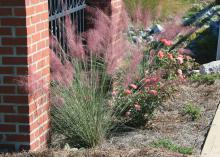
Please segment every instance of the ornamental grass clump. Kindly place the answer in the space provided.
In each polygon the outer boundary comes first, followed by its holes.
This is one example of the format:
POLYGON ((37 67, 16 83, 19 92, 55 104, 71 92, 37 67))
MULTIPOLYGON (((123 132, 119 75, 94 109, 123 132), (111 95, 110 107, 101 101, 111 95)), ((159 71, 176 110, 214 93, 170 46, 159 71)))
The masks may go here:
POLYGON ((52 87, 51 98, 53 106, 51 110, 52 116, 52 124, 54 132, 65 136, 68 143, 75 147, 94 147, 102 143, 105 138, 114 127, 113 121, 114 113, 111 107, 110 101, 111 97, 112 79, 115 74, 116 74, 121 62, 125 56, 127 42, 122 37, 120 42, 116 46, 112 47, 112 38, 115 34, 116 28, 109 17, 99 10, 91 8, 88 8, 92 18, 93 18, 94 28, 90 29, 81 37, 76 35, 74 26, 68 18, 66 22, 66 29, 65 38, 67 45, 67 51, 64 51, 53 36, 51 46, 51 59, 52 87), (82 43, 88 43, 85 45, 82 43))
MULTIPOLYGON (((56 132, 65 136, 68 143, 76 147, 93 147, 101 143, 105 138, 111 128, 111 110, 108 106, 108 100, 105 88, 106 81, 108 77, 105 72, 101 72, 98 66, 91 58, 90 63, 95 64, 90 67, 85 67, 85 65, 74 61, 75 71, 74 78, 72 82, 67 86, 53 85, 52 90, 52 99, 55 104, 52 108, 52 121, 53 127, 56 132), (84 68, 89 68, 91 69, 85 72, 84 68)), ((62 76, 65 77, 65 75, 62 76)))

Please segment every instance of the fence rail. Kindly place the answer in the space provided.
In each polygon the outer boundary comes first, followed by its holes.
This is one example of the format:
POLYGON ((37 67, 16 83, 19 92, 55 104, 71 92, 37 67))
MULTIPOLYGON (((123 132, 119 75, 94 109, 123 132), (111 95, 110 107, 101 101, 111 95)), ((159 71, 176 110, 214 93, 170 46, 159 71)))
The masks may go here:
POLYGON ((86 4, 85 0, 48 0, 49 4, 49 17, 50 25, 49 23, 51 34, 54 35, 57 39, 58 41, 65 50, 66 48, 66 43, 64 35, 65 35, 65 24, 66 18, 69 17, 74 25, 75 25, 77 35, 80 35, 85 29, 85 12, 86 4))

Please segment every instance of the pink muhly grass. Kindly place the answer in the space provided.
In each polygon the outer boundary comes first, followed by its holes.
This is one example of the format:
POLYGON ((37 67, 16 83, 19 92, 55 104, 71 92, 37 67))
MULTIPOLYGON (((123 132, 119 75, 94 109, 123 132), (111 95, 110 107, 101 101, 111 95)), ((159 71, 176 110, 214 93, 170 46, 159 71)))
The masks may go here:
POLYGON ((118 67, 119 69, 121 63, 126 56, 127 48, 129 45, 129 43, 123 38, 120 39, 114 43, 114 44, 110 49, 110 46, 106 54, 105 55, 105 60, 107 64, 107 73, 111 75, 112 73, 113 75, 115 71, 117 71, 118 67))
POLYGON ((33 71, 29 71, 29 74, 25 76, 20 77, 18 80, 16 80, 18 86, 20 90, 24 91, 23 92, 28 94, 32 96, 32 97, 36 97, 39 93, 47 93, 49 89, 48 88, 50 82, 51 81, 46 78, 43 77, 41 73, 34 73, 33 71))
POLYGON ((143 15, 142 20, 143 26, 146 28, 150 26, 152 22, 152 16, 150 10, 146 10, 144 11, 142 17, 143 15))
POLYGON ((150 65, 153 64, 155 56, 156 56, 156 54, 155 50, 151 50, 149 56, 149 63, 150 65))
POLYGON ((162 13, 163 7, 163 2, 160 0, 159 3, 156 8, 155 16, 153 17, 158 18, 160 18, 161 17, 163 12, 162 13))
POLYGON ((120 30, 118 31, 124 31, 128 29, 129 22, 129 18, 128 14, 126 10, 126 7, 124 3, 122 3, 121 15, 121 19, 120 24, 121 22, 121 27, 119 27, 120 30))
POLYGON ((179 54, 182 55, 188 55, 188 56, 192 55, 192 51, 188 49, 182 48, 181 47, 178 51, 179 54))
POLYGON ((138 67, 143 59, 143 54, 141 50, 138 49, 134 50, 133 48, 132 52, 133 52, 131 60, 127 71, 128 71, 125 76, 124 81, 124 83, 123 83, 125 87, 129 87, 127 86, 132 83, 135 78, 136 77, 137 77, 139 73, 138 68, 138 67))
POLYGON ((174 20, 169 21, 164 24, 164 30, 166 30, 161 33, 155 36, 158 40, 162 39, 173 40, 175 39, 177 35, 182 35, 184 36, 189 34, 193 32, 194 30, 195 32, 195 28, 191 26, 185 26, 181 24, 181 20, 180 20, 181 18, 177 16, 173 19, 174 20))
POLYGON ((142 19, 142 8, 140 6, 140 4, 139 4, 136 9, 135 12, 135 19, 137 23, 140 23, 142 19))
MULTIPOLYGON (((98 9, 94 11, 94 9, 90 9, 90 12, 93 14, 94 18, 94 28, 89 30, 85 34, 87 41, 87 47, 90 52, 91 55, 99 56, 99 57, 103 58, 107 67, 107 73, 111 75, 112 74, 114 73, 119 66, 121 61, 122 61, 125 56, 126 50, 126 46, 127 42, 126 41, 123 37, 121 31, 124 30, 124 26, 122 25, 117 29, 115 28, 118 28, 117 23, 113 23, 112 19, 108 16, 98 9), (119 39, 116 39, 115 35, 119 35, 116 37, 119 39)), ((124 22, 126 21, 125 19, 124 22)))
POLYGON ((100 10, 98 9, 90 8, 88 9, 90 13, 93 17, 92 20, 93 24, 94 22, 94 28, 91 29, 87 32, 86 32, 88 48, 94 51, 101 51, 98 49, 93 49, 93 45, 94 46, 99 48, 102 47, 106 47, 112 40, 113 29, 112 22, 110 17, 100 10), (97 39, 94 37, 98 36, 98 38, 97 39), (95 35, 97 36, 92 36, 95 35), (91 44, 89 43, 92 42, 91 44), (96 45, 99 44, 101 45, 96 45), (90 34, 91 32, 91 36, 90 34), (93 41, 95 40, 95 42, 93 41), (92 47, 90 47, 91 45, 92 47), (94 42, 94 45, 93 43, 94 42))
POLYGON ((64 63, 64 65, 61 61, 52 50, 50 54, 51 64, 51 77, 52 81, 56 81, 55 82, 60 84, 61 85, 67 86, 68 85, 73 81, 74 70, 73 66, 69 61, 65 60, 64 63))
POLYGON ((161 39, 174 40, 174 39, 181 31, 181 30, 185 27, 180 24, 177 24, 172 22, 168 22, 170 23, 166 23, 164 26, 164 30, 166 31, 164 31, 155 37, 158 37, 156 38, 161 39))
POLYGON ((137 24, 145 27, 146 28, 151 24, 152 20, 152 14, 150 10, 151 9, 146 8, 148 9, 142 9, 142 8, 140 4, 138 4, 136 8, 135 13, 134 19, 137 24))
POLYGON ((66 34, 68 50, 68 54, 73 57, 76 57, 82 59, 85 57, 85 52, 83 46, 82 40, 77 36, 76 35, 75 31, 75 27, 72 23, 69 17, 68 19, 67 17, 66 22, 66 34))
POLYGON ((65 100, 60 96, 56 95, 52 97, 51 100, 52 104, 56 107, 58 108, 62 107, 65 103, 65 100))
POLYGON ((104 53, 105 49, 103 48, 104 46, 104 42, 105 42, 101 33, 96 30, 89 30, 89 32, 87 32, 87 45, 89 50, 92 51, 93 54, 98 55, 102 55, 104 53))

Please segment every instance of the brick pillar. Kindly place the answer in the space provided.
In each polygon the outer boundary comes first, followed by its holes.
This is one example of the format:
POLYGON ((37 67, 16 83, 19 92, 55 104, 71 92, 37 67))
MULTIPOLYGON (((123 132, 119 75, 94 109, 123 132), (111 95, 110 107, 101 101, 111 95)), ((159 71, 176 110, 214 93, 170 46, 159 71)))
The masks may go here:
POLYGON ((0 0, 0 152, 4 151, 35 150, 46 147, 49 127, 49 79, 50 75, 49 66, 49 42, 48 19, 48 0, 0 0), (25 76, 29 76, 27 82, 27 87, 33 87, 27 91, 24 90, 18 85, 16 80, 25 76))
POLYGON ((115 31, 114 31, 115 33, 113 37, 113 44, 118 44, 116 43, 121 41, 119 40, 121 40, 123 36, 122 34, 123 32, 122 33, 124 26, 123 27, 124 23, 124 19, 125 21, 128 20, 123 18, 127 18, 124 15, 124 11, 125 11, 123 7, 123 0, 111 0, 111 13, 112 23, 113 23, 115 27, 115 31))

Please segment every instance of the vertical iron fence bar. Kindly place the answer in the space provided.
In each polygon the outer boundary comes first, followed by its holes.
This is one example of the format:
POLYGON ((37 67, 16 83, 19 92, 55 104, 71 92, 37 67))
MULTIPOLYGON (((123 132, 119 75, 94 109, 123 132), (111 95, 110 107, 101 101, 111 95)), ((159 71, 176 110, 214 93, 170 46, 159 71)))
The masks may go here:
POLYGON ((50 27, 51 35, 55 36, 55 37, 58 41, 62 47, 65 51, 67 50, 66 35, 66 21, 67 17, 70 17, 71 23, 74 25, 76 34, 79 35, 85 30, 84 19, 85 21, 85 12, 84 10, 86 6, 85 1, 86 0, 48 0, 49 2, 49 15, 50 27))

